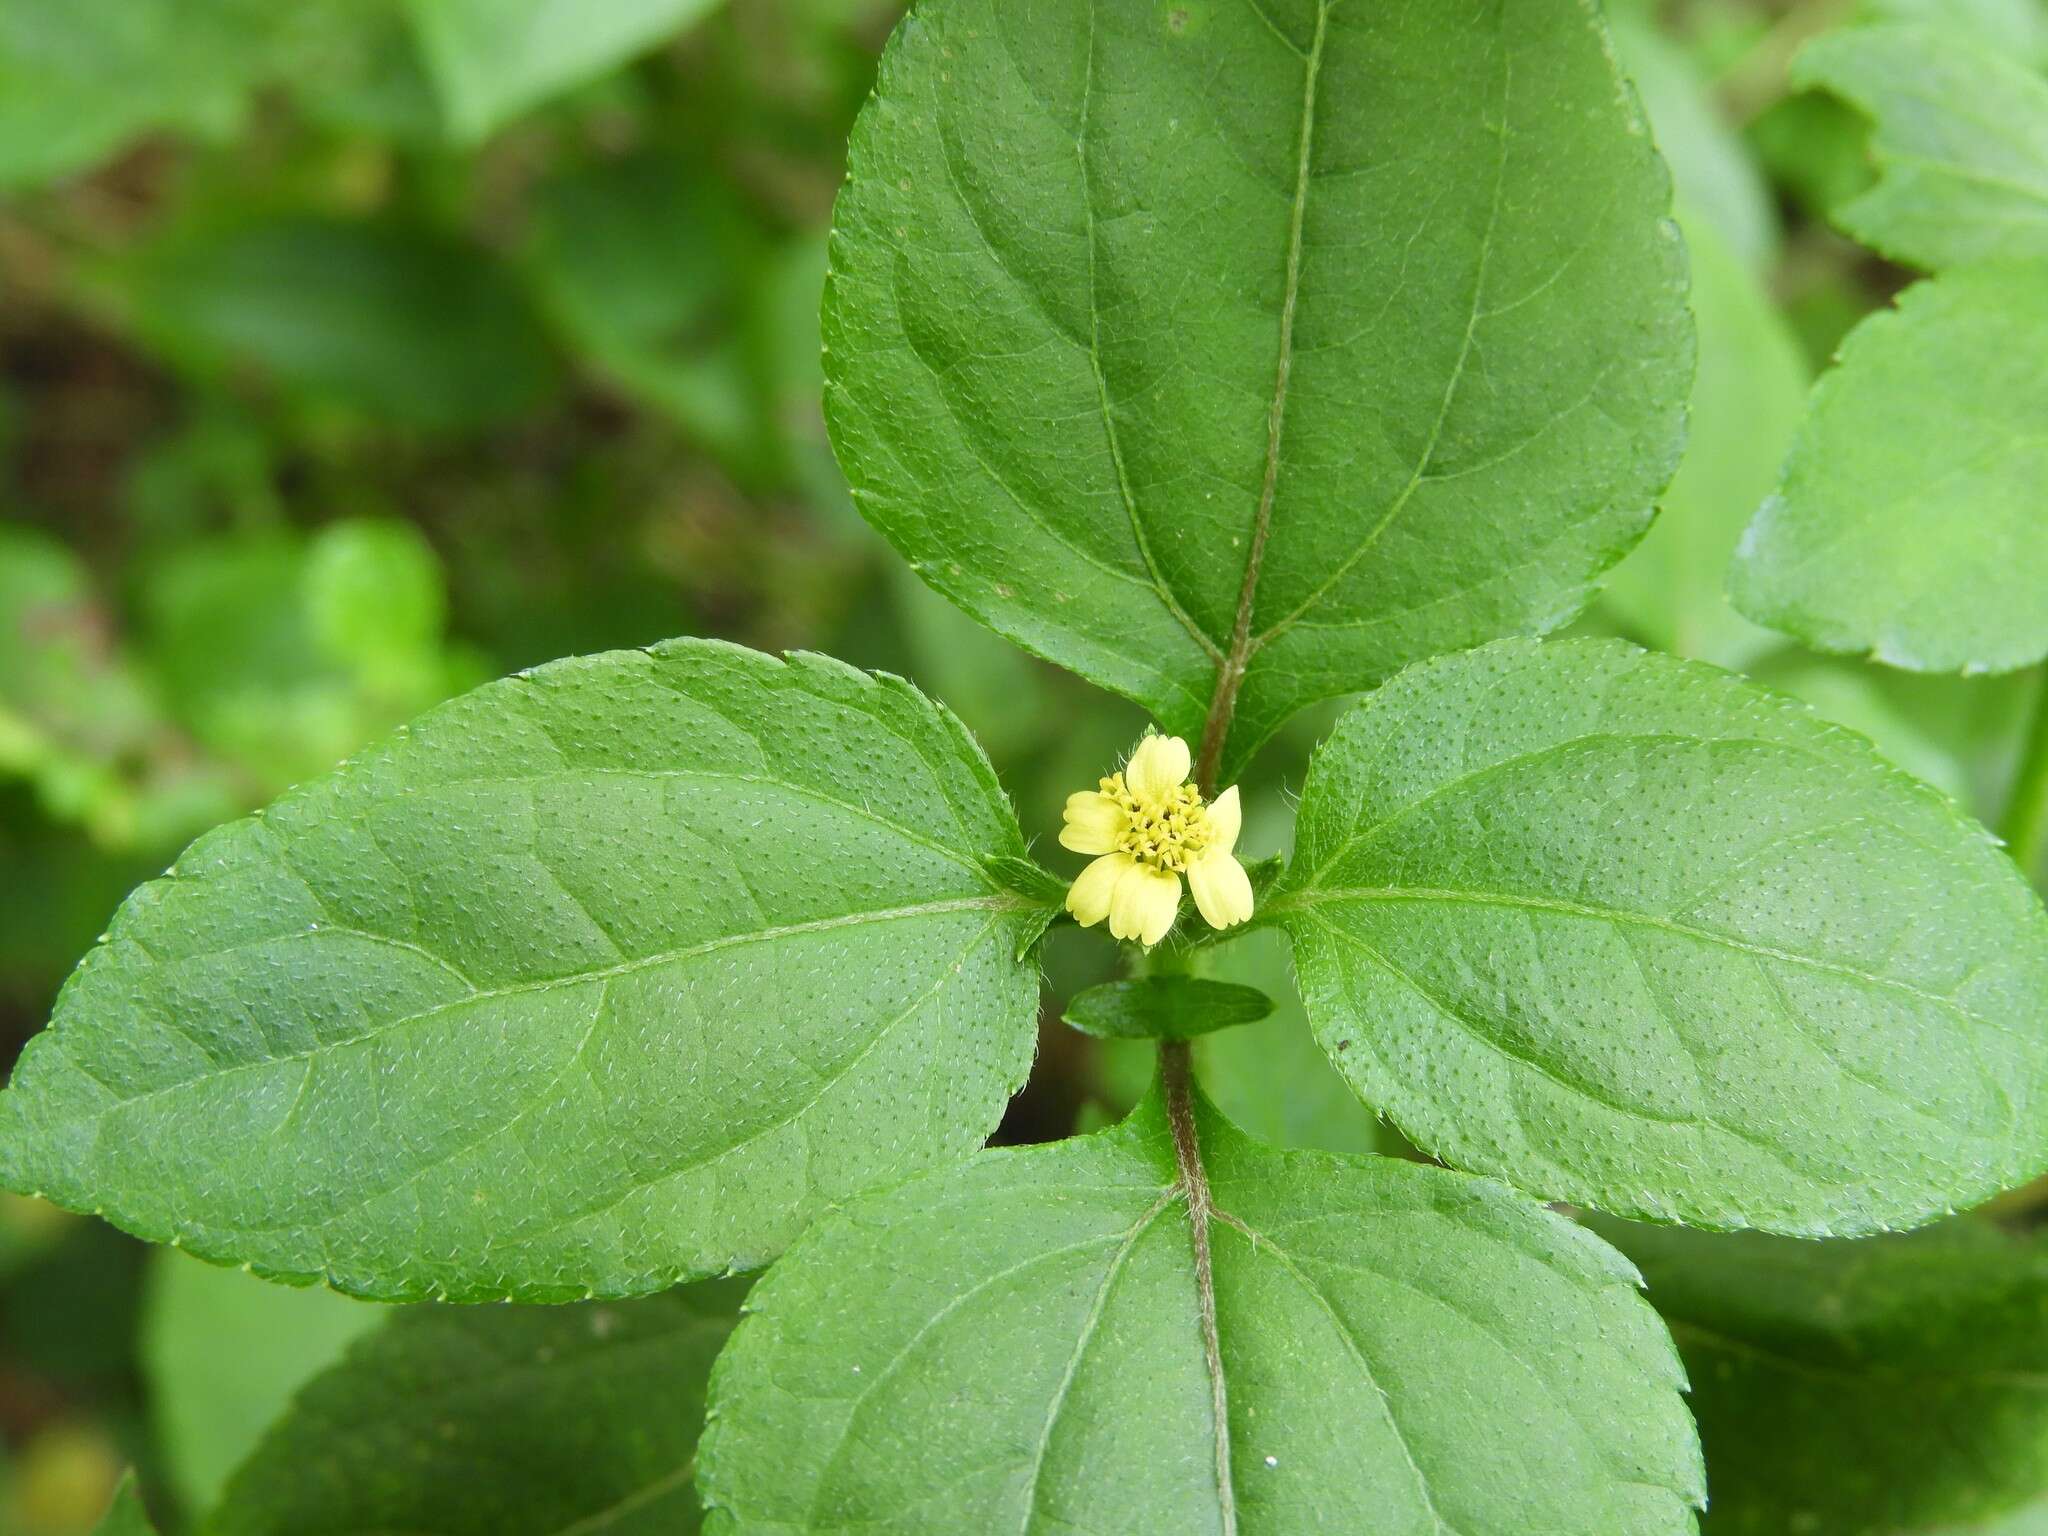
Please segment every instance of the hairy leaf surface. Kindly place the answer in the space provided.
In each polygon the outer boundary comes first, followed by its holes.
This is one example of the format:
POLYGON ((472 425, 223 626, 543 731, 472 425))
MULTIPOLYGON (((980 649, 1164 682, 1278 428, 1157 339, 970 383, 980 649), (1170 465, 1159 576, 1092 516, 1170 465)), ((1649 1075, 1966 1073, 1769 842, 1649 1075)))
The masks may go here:
POLYGON ((1895 308, 1861 323, 1818 388, 1779 485, 1744 536, 1731 573, 1731 596, 1745 613, 1823 650, 1863 653, 1914 671, 2009 671, 2048 656, 2048 367, 2048 259, 1962 268, 1908 289, 1895 308))
POLYGON ((1691 356, 1668 181, 1589 5, 1529 0, 1457 11, 1291 0, 1254 4, 956 0, 922 7, 900 27, 850 145, 851 174, 837 211, 825 312, 828 419, 860 507, 938 590, 1018 642, 1144 704, 1166 728, 1196 741, 1217 691, 1242 685, 1225 777, 1295 708, 1371 684, 1407 661, 1453 646, 1563 622, 1642 530, 1675 457, 1691 356))
POLYGON ((1365 1099, 1447 1163, 1499 1175, 1533 1193, 1631 1216, 1816 1235, 1909 1225, 1982 1198, 2048 1165, 2048 915, 1997 845, 1942 795, 1884 763, 1865 740, 1717 669, 1605 642, 1507 642, 1412 668, 1346 715, 1310 767, 1293 867, 1266 911, 1290 931, 1309 1014, 1326 1049, 1365 1099))
POLYGON ((716 1374, 702 1461, 710 1530, 729 1533, 922 1532, 1368 1532, 1378 1536, 1658 1536, 1691 1531, 1701 1477, 1676 1362, 1625 1261, 1587 1233, 1493 1183, 1405 1161, 1280 1151, 1251 1142, 1203 1103, 1193 1121, 1210 1197, 1210 1275, 1204 1279, 1172 1134, 1155 1094, 1117 1129, 1048 1147, 993 1152, 860 1203, 817 1227, 759 1286, 716 1374), (1204 1315, 1214 1317, 1215 1360, 1205 1345, 1204 1315))
POLYGON ((1899 260, 1933 270, 1984 259, 2048 256, 2048 80, 2025 58, 2002 54, 1954 25, 1886 25, 1843 29, 1809 44, 1796 61, 1795 81, 1832 90, 1868 113, 1876 124, 1871 148, 1882 173, 1877 185, 1834 211, 1834 218, 1859 239, 1899 260))
POLYGON ((364 1532, 430 1533, 436 1536, 690 1536, 702 1523, 692 1476, 708 1371, 736 1318, 743 1284, 722 1280, 637 1300, 550 1308, 414 1308, 399 1312, 305 1389, 230 1483, 206 1536, 358 1536, 364 1532))
POLYGON ((1812 1243, 1752 1234, 1710 1235, 1601 1221, 1598 1230, 1637 1261, 1689 1367, 1694 1409, 1712 1472, 1711 1536, 1871 1536, 1925 1536, 1967 1530, 2048 1496, 2048 1247, 1971 1221, 1859 1243, 1812 1243))
POLYGON ((0 1107, 0 1166, 7 1183, 213 1257, 374 1296, 549 1299, 637 1292, 771 1258, 819 1205, 978 1144, 1027 1070, 1035 1033, 1037 975, 1016 956, 1036 903, 1001 888, 982 861, 1025 851, 988 764, 957 724, 905 684, 809 655, 782 661, 718 642, 681 642, 555 664, 456 699, 341 771, 197 842, 166 877, 135 892, 59 999, 52 1027, 31 1044, 0 1107))

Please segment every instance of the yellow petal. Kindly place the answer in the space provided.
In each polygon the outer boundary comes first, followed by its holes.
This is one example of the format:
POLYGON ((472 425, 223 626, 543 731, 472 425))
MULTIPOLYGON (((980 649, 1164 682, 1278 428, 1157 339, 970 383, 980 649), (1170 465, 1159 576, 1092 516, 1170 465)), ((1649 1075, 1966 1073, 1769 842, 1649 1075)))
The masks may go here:
POLYGON ((1172 927, 1177 911, 1181 888, 1179 876, 1132 860, 1131 867, 1118 878, 1111 900, 1110 932, 1119 939, 1136 939, 1148 947, 1157 943, 1172 927))
POLYGON ((1115 853, 1096 859, 1086 867, 1072 885, 1066 899, 1066 907, 1082 927, 1091 926, 1102 921, 1111 912, 1112 896, 1122 876, 1137 865, 1129 854, 1115 853))
POLYGON ((1125 770, 1126 782, 1134 794, 1142 800, 1159 800, 1174 792, 1187 779, 1191 766, 1191 753, 1185 741, 1177 737, 1149 735, 1139 744, 1125 770))
POLYGON ((1187 870, 1189 885, 1199 912, 1213 928, 1223 929, 1248 920, 1253 912, 1253 892, 1245 869, 1229 852, 1221 848, 1211 848, 1192 861, 1187 870))
POLYGON ((1075 852, 1087 854, 1105 854, 1115 851, 1128 822, 1121 806, 1110 797, 1097 791, 1082 791, 1069 796, 1064 811, 1065 825, 1059 837, 1061 845, 1075 852))
POLYGON ((1229 853, 1234 850, 1241 826, 1241 810, 1238 787, 1230 786, 1205 808, 1205 820, 1209 835, 1208 850, 1229 853))

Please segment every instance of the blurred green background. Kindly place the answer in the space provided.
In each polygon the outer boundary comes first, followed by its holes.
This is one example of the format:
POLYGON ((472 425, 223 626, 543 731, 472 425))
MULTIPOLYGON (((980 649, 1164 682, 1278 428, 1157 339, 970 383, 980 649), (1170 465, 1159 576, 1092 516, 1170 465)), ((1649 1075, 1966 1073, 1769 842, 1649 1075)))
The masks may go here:
MULTIPOLYGON (((310 0, 0 0, 0 1050, 9 1063, 124 892, 207 826, 254 807, 455 690, 554 657, 699 633, 770 649, 808 647, 905 674, 955 707, 985 744, 1049 864, 1060 804, 1135 738, 1137 711, 1017 652, 927 592, 852 511, 822 432, 816 313, 843 145, 898 7, 884 0, 310 0)), ((1868 181, 1863 122, 1830 98, 1787 93, 1786 63, 1806 38, 1877 15, 1930 14, 2048 59, 2048 29, 2034 0, 1617 0, 1611 19, 1672 169, 1693 260, 1701 352, 1689 449, 1658 526, 1581 626, 1723 663, 1802 695, 1996 822, 2037 674, 1970 680, 1912 677, 1807 653, 1735 616, 1720 595, 1728 554, 1774 478, 1813 377, 1846 330, 1908 279, 1829 231, 1825 211, 1868 181)), ((0 1536, 57 1536, 91 1529, 123 1464, 136 1463, 166 1530, 183 1530, 290 1392, 376 1313, 332 1294, 292 1292, 134 1243, 101 1224, 10 1198, 0 1208, 0 1536)), ((1355 1150, 1387 1138, 1322 1061, 1296 1010, 1204 1042, 1203 1072, 1230 1113, 1272 1139, 1355 1150)), ((1005 1139, 1041 1140, 1101 1121, 1135 1092, 1144 1062, 1065 1030, 1053 1012, 1005 1139)), ((1299 721, 1262 757, 1247 791, 1249 851, 1274 852, 1324 714, 1299 721)), ((1108 944, 1068 930, 1047 948, 1050 999, 1107 973, 1108 944)), ((1263 935, 1230 946, 1227 971, 1286 994, 1286 956, 1263 935)))

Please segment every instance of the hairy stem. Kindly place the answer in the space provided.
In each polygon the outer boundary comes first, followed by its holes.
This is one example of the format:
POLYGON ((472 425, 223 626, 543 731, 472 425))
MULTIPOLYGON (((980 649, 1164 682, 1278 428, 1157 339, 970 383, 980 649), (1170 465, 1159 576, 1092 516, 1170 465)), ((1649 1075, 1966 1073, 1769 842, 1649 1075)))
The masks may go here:
POLYGON ((1199 1321, 1211 1390, 1217 1483, 1224 1536, 1235 1536, 1237 1525, 1230 1459, 1227 1393, 1220 1348, 1212 1258, 1211 1225, 1215 1213, 1205 1170, 1202 1163, 1194 1111, 1190 1047, 1184 1041, 1162 1041, 1159 1050, 1166 1109, 1173 1138, 1180 1186, 1187 1203, 1194 1251, 1199 1321))
POLYGON ((2022 754, 1999 831, 2016 861, 2030 878, 2040 868, 2044 854, 2048 852, 2048 668, 2042 669, 2022 754))

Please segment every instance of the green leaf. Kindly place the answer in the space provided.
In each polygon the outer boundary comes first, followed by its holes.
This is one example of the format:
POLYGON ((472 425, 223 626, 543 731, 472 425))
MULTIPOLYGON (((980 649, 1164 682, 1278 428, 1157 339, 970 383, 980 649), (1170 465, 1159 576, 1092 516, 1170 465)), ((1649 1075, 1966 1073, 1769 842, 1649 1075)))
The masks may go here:
POLYGON ((569 6, 554 0, 403 0, 455 137, 473 146, 515 117, 548 98, 602 74, 652 48, 713 9, 718 0, 588 0, 569 6))
POLYGON ((397 520, 349 519, 326 526, 310 541, 302 583, 307 622, 319 651, 380 690, 403 691, 419 687, 419 673, 438 668, 447 607, 441 567, 431 547, 415 525, 397 520))
POLYGON ((1885 764, 1865 741, 1720 670, 1607 642, 1508 642, 1414 667, 1344 717, 1308 772, 1289 878, 1263 910, 1291 933, 1305 1001, 1321 1041, 1364 1098, 1446 1163, 1499 1175, 1540 1196, 1651 1219, 1818 1235, 1909 1225, 1982 1198, 2048 1166, 2048 915, 1996 844, 1942 795, 1885 764))
POLYGON ((140 1359, 149 1383, 153 1424, 164 1467, 186 1510, 209 1509, 226 1480, 305 1381, 340 1357, 348 1343, 388 1317, 386 1310, 321 1289, 296 1289, 268 1283, 240 1271, 207 1265, 168 1249, 155 1254, 140 1341, 140 1359))
POLYGON ((717 642, 683 642, 563 662, 496 683, 439 708, 342 770, 202 839, 127 903, 60 996, 52 1026, 30 1044, 0 1105, 0 1171, 6 1182, 212 1258, 370 1296, 551 1299, 632 1293, 767 1261, 825 1204, 978 1145, 1025 1074, 1035 1038, 1036 970, 1017 961, 1016 928, 1036 911, 985 874, 983 859, 1024 848, 989 766, 958 726, 905 684, 810 655, 780 661, 717 642))
POLYGON ((1689 214, 1683 219, 1692 260, 1692 299, 1699 331, 1699 364, 1689 404, 1687 448, 1648 536, 1611 573, 1597 612, 1633 639, 1654 648, 1732 666, 1743 664, 1777 640, 1733 611, 1725 591, 1725 574, 1745 526, 1775 485, 1787 450, 1805 414, 1809 372, 1797 342, 1758 278, 1715 230, 1689 214))
POLYGON ((222 138, 239 124, 250 91, 269 78, 328 58, 349 8, 322 0, 280 6, 265 0, 70 0, 58 6, 39 0, 0 0, 0 187, 18 187, 85 169, 144 131, 163 128, 222 138))
POLYGON ((1846 29, 1818 39, 1798 55, 1794 83, 1832 90, 1870 115, 1876 125, 1871 148, 1882 174, 1876 186, 1833 211, 1837 221, 1858 239, 1896 259, 1933 270, 1986 259, 2048 256, 2048 79, 1952 27, 1900 24, 1846 29))
POLYGON ((1745 535, 1730 576, 1732 598, 1744 613, 1826 651, 1868 653, 1889 664, 1919 671, 2006 671, 2048 657, 2048 369, 2048 260, 1960 269, 1907 290, 1896 307, 1860 324, 1821 383, 1778 486, 1745 535))
POLYGON ((111 1506, 94 1531, 94 1536, 156 1536, 156 1528, 150 1521, 140 1496, 133 1473, 125 1475, 116 1490, 111 1506))
POLYGON ((1198 741, 1215 693, 1242 686, 1224 778, 1297 707, 1369 685, 1411 659, 1507 632, 1554 627, 1584 603, 1592 579, 1638 538, 1674 461, 1691 351, 1668 184, 1590 7, 1522 1, 1456 15, 1381 6, 1050 0, 1025 14, 998 0, 923 5, 898 31, 850 145, 851 174, 837 208, 825 312, 828 422, 861 510, 946 596, 1021 644, 1141 703, 1165 729, 1198 741))
POLYGON ((2014 60, 2048 66, 2048 11, 2036 0, 1865 0, 1860 12, 1874 20, 1927 24, 1962 33, 2014 60))
POLYGON ((489 253, 463 240, 394 220, 361 221, 289 213, 205 225, 162 239, 115 267, 110 278, 143 334, 171 358, 200 376, 222 376, 251 367, 297 399, 429 431, 468 431, 530 412, 559 385, 559 370, 545 333, 519 287, 489 253))
MULTIPOLYGON (((1653 23, 1649 16, 1610 6, 1608 20, 1623 67, 1640 94, 1658 149, 1669 164, 1680 204, 1693 206, 1725 247, 1748 268, 1762 271, 1776 256, 1782 235, 1769 187, 1746 146, 1717 111, 1709 83, 1687 51, 1653 23)), ((1687 244, 1696 248, 1697 230, 1687 227, 1687 244)))
POLYGON ((690 1536, 702 1520, 692 1479, 708 1372, 737 1315, 742 1283, 714 1282, 625 1303, 594 1303, 561 1308, 411 1309, 398 1313, 307 1387, 231 1482, 206 1536, 356 1536, 365 1532, 425 1532, 449 1536, 690 1536))
POLYGON ((1297 991, 1285 936, 1273 929, 1256 929, 1218 947, 1211 965, 1213 976, 1258 987, 1277 1003, 1272 1015, 1256 1024, 1207 1036, 1193 1044, 1197 1079, 1225 1115, 1253 1136, 1276 1144, 1344 1153, 1396 1152, 1401 1141, 1364 1105, 1315 1040, 1297 991))
POLYGON ((757 477, 776 469, 783 447, 773 388, 750 332, 750 308, 763 302, 762 283, 740 280, 758 274, 769 257, 762 231, 724 180, 673 152, 647 151, 579 169, 548 182, 538 194, 528 262, 555 318, 579 353, 632 398, 659 412, 746 473, 757 477))
POLYGON ((1273 1000, 1254 987, 1178 974, 1119 980, 1088 988, 1069 1001, 1063 1020, 1077 1030, 1096 1037, 1119 1039, 1187 1039, 1224 1029, 1258 1022, 1273 1013, 1273 1000))
POLYGON ((1597 1229, 1638 1263, 1686 1361, 1712 1482, 1712 1536, 1869 1536, 1923 1536, 1997 1517, 2048 1496, 2048 1245, 1972 1221, 1857 1244, 1813 1243, 1749 1234, 1714 1236, 1601 1222, 1597 1229))
POLYGON ((1691 1531, 1701 1476, 1674 1355, 1622 1259, 1581 1229, 1492 1183, 1404 1161, 1281 1151, 1252 1142, 1202 1101, 1184 1126, 1201 1176, 1192 1208, 1158 1094, 1117 1129, 1051 1146, 993 1152, 860 1203, 818 1226, 761 1282, 715 1376, 701 1478, 714 1532, 966 1531, 1459 1532, 1461 1536, 1654 1536, 1691 1531))
POLYGON ((143 654, 180 724, 207 749, 235 763, 248 781, 269 792, 331 768, 340 758, 473 680, 443 643, 445 600, 441 572, 430 548, 408 524, 349 518, 329 525, 308 541, 276 529, 188 542, 148 565, 141 603, 145 617, 143 654))

